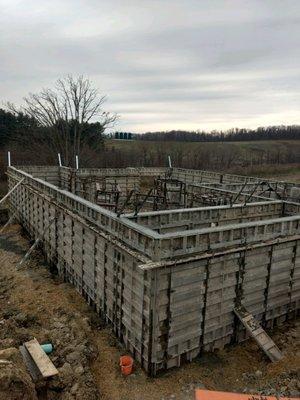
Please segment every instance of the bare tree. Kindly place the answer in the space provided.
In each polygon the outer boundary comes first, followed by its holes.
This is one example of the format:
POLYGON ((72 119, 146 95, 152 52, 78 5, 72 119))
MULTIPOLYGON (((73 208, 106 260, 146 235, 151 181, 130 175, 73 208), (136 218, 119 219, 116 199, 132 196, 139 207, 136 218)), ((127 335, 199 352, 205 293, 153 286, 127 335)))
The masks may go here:
MULTIPOLYGON (((70 75, 65 78, 58 80, 53 89, 43 89, 39 94, 30 93, 24 100, 24 104, 20 111, 35 119, 41 127, 45 127, 50 133, 50 140, 53 147, 56 151, 63 154, 66 166, 74 163, 75 155, 80 155, 84 139, 83 134, 85 125, 93 120, 100 122, 103 131, 113 125, 118 116, 105 111, 102 109, 107 97, 100 94, 98 89, 94 88, 90 80, 80 76, 76 78, 70 75)), ((8 108, 13 111, 17 110, 12 104, 8 104, 8 108)))

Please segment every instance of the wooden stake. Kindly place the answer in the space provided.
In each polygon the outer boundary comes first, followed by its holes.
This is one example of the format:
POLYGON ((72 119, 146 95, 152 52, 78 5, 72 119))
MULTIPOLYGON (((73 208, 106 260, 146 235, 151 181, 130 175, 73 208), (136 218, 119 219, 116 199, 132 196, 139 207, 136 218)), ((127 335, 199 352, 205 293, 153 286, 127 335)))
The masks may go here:
POLYGON ((34 243, 28 251, 23 258, 17 265, 17 269, 19 269, 29 257, 33 251, 42 240, 46 232, 50 227, 55 220, 55 218, 53 218, 50 222, 49 224, 44 230, 41 237, 36 239, 34 243))
POLYGON ((1 235, 9 224, 10 225, 17 213, 17 210, 9 219, 3 227, 1 228, 0 233, 1 235))
POLYGON ((2 204, 10 195, 18 186, 20 186, 25 179, 24 177, 23 179, 18 182, 0 201, 0 204, 2 204))

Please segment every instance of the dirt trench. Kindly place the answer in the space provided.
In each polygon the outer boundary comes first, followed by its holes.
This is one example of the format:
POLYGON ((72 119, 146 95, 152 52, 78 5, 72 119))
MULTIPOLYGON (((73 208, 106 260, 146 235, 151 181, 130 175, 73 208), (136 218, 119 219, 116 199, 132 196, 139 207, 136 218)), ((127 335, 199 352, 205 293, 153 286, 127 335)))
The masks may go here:
MULTIPOLYGON (((167 400, 171 399, 184 400, 192 400, 195 387, 210 389, 243 392, 255 394, 299 396, 300 360, 300 321, 292 321, 270 334, 285 355, 283 360, 275 364, 270 363, 254 342, 250 340, 241 345, 233 346, 213 354, 207 354, 197 360, 178 369, 171 370, 155 378, 148 378, 137 364, 134 373, 126 378, 119 373, 119 357, 127 352, 117 341, 111 331, 88 306, 72 286, 51 275, 40 253, 36 252, 22 269, 17 270, 16 265, 29 247, 29 240, 21 235, 21 227, 16 225, 9 228, 4 235, 0 235, 0 380, 1 372, 8 370, 8 364, 15 361, 1 362, 1 349, 16 349, 25 341, 35 337, 42 343, 51 342, 54 346, 54 352, 49 356, 59 371, 59 375, 51 379, 47 384, 32 386, 25 368, 20 373, 20 380, 29 390, 28 400, 43 399, 52 400, 93 399, 114 400, 167 400)), ((11 400, 20 399, 13 392, 13 386, 0 390, 0 399, 11 400)), ((16 350, 9 350, 15 355, 16 350)), ((20 368, 20 358, 18 364, 20 368)))

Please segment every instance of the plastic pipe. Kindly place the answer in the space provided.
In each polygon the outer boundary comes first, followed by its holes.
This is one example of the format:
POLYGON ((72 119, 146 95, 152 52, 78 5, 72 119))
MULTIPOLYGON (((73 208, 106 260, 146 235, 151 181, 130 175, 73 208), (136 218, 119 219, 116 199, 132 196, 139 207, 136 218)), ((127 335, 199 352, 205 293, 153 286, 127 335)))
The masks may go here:
POLYGON ((41 346, 45 353, 48 354, 52 353, 53 349, 53 345, 50 343, 45 343, 47 344, 42 344, 41 346))

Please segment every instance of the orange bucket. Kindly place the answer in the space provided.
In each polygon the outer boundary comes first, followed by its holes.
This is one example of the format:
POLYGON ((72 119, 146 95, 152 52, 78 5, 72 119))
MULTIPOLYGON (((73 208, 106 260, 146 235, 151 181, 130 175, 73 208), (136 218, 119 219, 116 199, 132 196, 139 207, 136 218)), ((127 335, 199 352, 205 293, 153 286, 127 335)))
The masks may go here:
POLYGON ((126 376, 131 374, 132 373, 133 363, 133 358, 129 356, 121 356, 120 359, 120 365, 122 374, 126 376))

